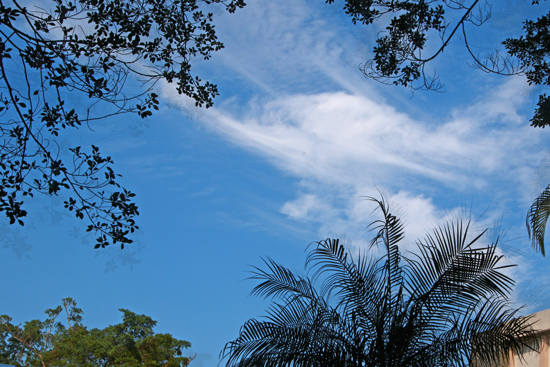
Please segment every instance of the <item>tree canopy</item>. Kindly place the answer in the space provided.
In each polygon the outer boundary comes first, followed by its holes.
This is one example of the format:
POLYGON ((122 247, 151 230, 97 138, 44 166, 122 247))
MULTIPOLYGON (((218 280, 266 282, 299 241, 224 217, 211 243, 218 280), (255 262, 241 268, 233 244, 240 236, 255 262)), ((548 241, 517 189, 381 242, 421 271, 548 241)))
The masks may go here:
POLYGON ((70 298, 64 298, 62 306, 46 310, 47 317, 44 321, 32 320, 20 325, 12 325, 11 318, 5 315, 0 316, 0 362, 22 367, 74 366, 89 367, 127 366, 132 367, 144 366, 153 367, 163 366, 170 367, 182 367, 187 365, 193 358, 183 356, 183 350, 191 346, 189 342, 177 339, 168 334, 161 334, 153 332, 156 322, 146 315, 139 315, 125 309, 119 309, 123 313, 122 323, 109 326, 103 329, 90 329, 82 324, 82 310, 76 307, 76 302, 70 298), (63 313, 66 318, 66 325, 57 320, 63 313))
MULTIPOLYGON (((374 56, 360 67, 365 76, 384 83, 406 86, 415 89, 436 90, 442 87, 438 75, 426 72, 426 65, 436 58, 440 57, 451 41, 459 35, 463 38, 465 46, 475 65, 483 71, 507 75, 525 74, 529 83, 550 86, 550 13, 535 20, 526 20, 523 24, 524 36, 502 40, 507 55, 501 55, 498 51, 485 57, 475 54, 469 46, 467 26, 481 26, 490 18, 492 4, 486 0, 435 0, 431 1, 417 0, 388 1, 380 0, 345 0, 344 11, 351 17, 354 24, 368 25, 376 23, 384 29, 377 37, 372 46, 374 56)), ((542 127, 550 125, 550 97, 542 93, 531 121, 531 126, 542 127)), ((531 0, 532 6, 539 6, 539 0, 531 0)), ((334 0, 326 0, 326 3, 334 3, 334 0)))
POLYGON ((473 361, 497 365, 501 358, 507 358, 510 349, 517 352, 526 346, 526 337, 532 336, 530 318, 517 315, 519 310, 510 306, 509 299, 514 281, 505 273, 507 268, 497 250, 497 243, 485 243, 483 233, 472 234, 469 223, 459 221, 443 224, 418 242, 419 253, 406 256, 399 250, 404 238, 403 225, 384 201, 374 200, 383 217, 371 225, 375 235, 369 243, 382 251, 380 256, 355 253, 341 245, 338 240, 330 239, 313 244, 306 261, 307 276, 301 276, 270 259, 265 260, 266 269, 254 268, 252 279, 260 281, 251 293, 272 300, 266 319, 251 319, 243 325, 237 338, 226 345, 222 353, 228 366, 305 366, 384 366, 388 367, 471 366, 473 361))
POLYGON ((64 147, 60 142, 64 131, 85 126, 92 127, 95 122, 118 114, 132 114, 146 118, 158 109, 159 99, 153 88, 159 81, 174 83, 178 92, 193 99, 197 106, 211 107, 218 92, 215 85, 198 77, 192 68, 193 60, 209 58, 224 46, 218 39, 213 24, 213 13, 206 10, 221 3, 229 13, 245 5, 243 0, 48 0, 35 3, 9 0, 0 2, 0 199, 0 207, 11 223, 23 224, 27 214, 25 201, 37 194, 65 196, 64 207, 88 223, 87 229, 98 234, 96 248, 115 243, 124 244, 132 242, 130 236, 138 227, 135 220, 139 212, 132 192, 120 186, 111 156, 104 156, 96 145, 64 147))

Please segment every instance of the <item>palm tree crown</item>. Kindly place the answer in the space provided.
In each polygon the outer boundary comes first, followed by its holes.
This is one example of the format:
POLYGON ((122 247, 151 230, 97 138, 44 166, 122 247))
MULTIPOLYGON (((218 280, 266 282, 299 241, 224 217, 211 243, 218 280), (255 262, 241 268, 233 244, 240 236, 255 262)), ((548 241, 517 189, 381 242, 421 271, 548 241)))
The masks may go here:
POLYGON ((375 233, 370 245, 382 247, 383 255, 377 258, 360 254, 355 257, 335 240, 329 239, 317 243, 311 249, 306 261, 309 276, 300 276, 270 259, 265 260, 267 271, 255 267, 252 278, 260 281, 251 294, 273 299, 267 317, 261 320, 251 319, 244 324, 237 339, 226 344, 222 353, 228 366, 280 366, 306 367, 329 366, 348 367, 369 366, 386 367, 469 366, 473 360, 492 362, 508 355, 507 350, 520 351, 525 337, 530 335, 530 319, 517 316, 518 310, 511 308, 507 300, 514 281, 501 271, 508 266, 498 265, 502 257, 496 254, 496 243, 479 247, 483 234, 469 238, 469 223, 456 222, 439 227, 418 243, 419 253, 405 258, 398 248, 405 235, 401 221, 391 213, 385 201, 373 199, 382 213, 382 218, 371 225, 375 233))

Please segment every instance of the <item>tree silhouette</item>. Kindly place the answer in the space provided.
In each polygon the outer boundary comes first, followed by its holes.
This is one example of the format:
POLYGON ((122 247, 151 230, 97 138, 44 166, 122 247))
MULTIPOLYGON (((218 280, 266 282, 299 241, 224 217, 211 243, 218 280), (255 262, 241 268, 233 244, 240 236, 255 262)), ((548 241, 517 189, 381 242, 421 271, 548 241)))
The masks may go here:
MULTIPOLYGON (((518 38, 510 38, 502 41, 505 52, 496 51, 485 56, 475 54, 469 44, 468 27, 482 27, 491 16, 492 4, 489 0, 435 0, 431 1, 417 0, 390 1, 378 0, 344 0, 344 11, 351 17, 354 24, 368 25, 376 23, 383 28, 373 43, 372 49, 374 56, 361 65, 361 70, 365 76, 383 83, 406 86, 414 90, 440 90, 443 86, 435 72, 426 72, 426 66, 435 59, 442 57, 444 51, 457 36, 461 38, 474 66, 485 72, 503 75, 526 75, 529 84, 550 86, 550 13, 535 20, 526 20, 523 24, 524 35, 518 38)), ((532 126, 543 127, 550 125, 550 98, 545 94, 540 94, 538 106, 531 120, 532 126)), ((539 5, 540 0, 531 0, 532 7, 539 5)), ((334 0, 326 0, 326 3, 334 3, 334 0)))
POLYGON ((98 234, 96 248, 115 243, 132 243, 129 235, 137 229, 135 218, 139 214, 133 193, 121 187, 111 157, 102 155, 98 147, 65 147, 59 143, 64 130, 85 126, 92 127, 95 122, 116 115, 133 113, 145 119, 158 109, 159 99, 152 89, 158 81, 174 83, 178 92, 193 99, 197 106, 210 107, 218 92, 215 85, 196 76, 192 69, 192 62, 198 58, 209 59, 212 53, 223 48, 212 25, 213 13, 203 13, 211 4, 224 4, 227 11, 232 12, 245 5, 243 0, 49 0, 22 5, 16 0, 0 1, 0 210, 6 214, 11 224, 24 224, 23 219, 27 214, 23 200, 37 195, 65 195, 64 207, 88 223, 87 229, 98 234))
POLYGON ((370 246, 379 246, 384 254, 378 258, 360 253, 355 257, 336 240, 329 239, 314 244, 305 262, 310 276, 299 276, 269 258, 265 260, 267 271, 256 267, 252 278, 262 282, 253 289, 252 294, 273 299, 265 320, 251 319, 244 324, 237 339, 226 344, 222 354, 227 360, 227 366, 431 366, 469 366, 472 360, 492 362, 508 357, 508 349, 519 351, 524 345, 524 338, 531 335, 529 317, 518 317, 518 309, 511 308, 508 300, 514 281, 503 272, 509 266, 500 264, 502 257, 497 254, 497 243, 481 244, 484 233, 471 236, 469 223, 457 222, 444 224, 418 242, 419 253, 408 257, 402 256, 399 246, 404 237, 403 225, 384 201, 373 199, 384 217, 370 226, 376 232, 370 246))

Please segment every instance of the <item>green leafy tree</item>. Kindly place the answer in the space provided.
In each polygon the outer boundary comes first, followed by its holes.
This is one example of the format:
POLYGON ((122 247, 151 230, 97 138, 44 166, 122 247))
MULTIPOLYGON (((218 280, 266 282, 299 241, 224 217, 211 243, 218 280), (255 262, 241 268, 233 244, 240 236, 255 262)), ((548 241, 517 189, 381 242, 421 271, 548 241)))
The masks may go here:
POLYGON ((491 363, 507 357, 509 348, 517 352, 524 346, 524 338, 532 335, 529 317, 518 317, 518 310, 510 307, 508 299, 514 282, 503 272, 508 266, 500 264, 502 256, 497 255, 497 244, 482 243, 483 234, 473 235, 469 234, 469 223, 455 222, 438 227, 422 241, 417 241, 419 253, 406 258, 399 248, 404 236, 402 222, 393 215, 385 202, 374 199, 383 217, 371 225, 376 234, 370 244, 383 250, 380 257, 359 254, 355 257, 336 240, 329 239, 315 244, 307 257, 306 267, 312 276, 299 276, 270 259, 265 260, 267 270, 255 268, 252 278, 260 281, 251 294, 273 299, 265 320, 251 319, 244 324, 237 339, 226 344, 222 354, 227 360, 227 366, 341 366, 396 366, 470 366, 473 361, 491 363))
POLYGON ((64 207, 88 223, 87 229, 98 234, 96 248, 114 243, 125 244, 133 242, 129 235, 138 228, 134 219, 139 213, 132 192, 121 187, 111 157, 102 155, 99 148, 92 145, 90 149, 81 146, 63 147, 60 141, 65 130, 94 125, 96 121, 120 114, 133 114, 146 118, 158 109, 159 100, 153 89, 158 81, 174 83, 178 92, 193 99, 197 106, 211 107, 218 92, 215 84, 201 80, 192 70, 192 60, 210 58, 212 53, 223 48, 212 24, 213 14, 206 9, 221 3, 230 13, 245 5, 243 0, 50 0, 29 3, 28 7, 16 0, 0 1, 0 146, 0 207, 11 223, 24 224, 23 219, 27 214, 23 199, 38 194, 53 196, 64 195, 64 207))
POLYGON ((189 342, 173 338, 170 334, 159 334, 152 331, 157 322, 144 315, 139 315, 124 309, 119 310, 123 313, 122 323, 101 329, 89 329, 82 324, 82 310, 76 307, 76 302, 70 298, 65 298, 62 305, 46 311, 47 317, 45 321, 35 320, 27 322, 22 326, 13 324, 8 316, 0 316, 0 363, 6 363, 22 367, 46 367, 50 366, 61 367, 65 366, 94 367, 122 366, 133 367, 143 366, 154 367, 162 366, 171 367, 184 367, 193 359, 183 356, 183 349, 190 347, 189 342), (57 320, 62 313, 66 314, 67 326, 57 320))

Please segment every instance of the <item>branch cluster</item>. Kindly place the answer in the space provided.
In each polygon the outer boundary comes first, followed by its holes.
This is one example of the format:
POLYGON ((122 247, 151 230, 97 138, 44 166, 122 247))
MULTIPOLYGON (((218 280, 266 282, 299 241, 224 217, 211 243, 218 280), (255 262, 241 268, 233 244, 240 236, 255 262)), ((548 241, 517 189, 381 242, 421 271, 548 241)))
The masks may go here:
POLYGON ((22 199, 36 194, 57 195, 64 191, 70 193, 64 205, 78 217, 88 221, 88 230, 98 233, 96 248, 115 243, 132 243, 129 235, 139 228, 134 220, 139 213, 132 193, 119 185, 111 157, 103 155, 95 145, 89 149, 79 146, 64 149, 57 141, 64 129, 77 128, 114 115, 132 113, 145 118, 158 109, 159 101, 152 88, 160 79, 175 84, 179 93, 194 99, 197 106, 210 107, 218 92, 216 86, 193 74, 191 64, 194 58, 210 59, 211 53, 224 47, 218 40, 212 22, 213 14, 202 12, 207 4, 222 3, 230 13, 245 5, 242 0, 136 0, 53 0, 39 3, 43 8, 22 6, 17 0, 0 1, 0 208, 12 223, 22 224, 27 213, 22 199), (143 83, 138 89, 126 86, 129 77, 143 83))
MULTIPOLYGON (((439 90, 443 87, 436 73, 428 73, 426 69, 427 64, 442 54, 456 35, 461 33, 465 47, 473 61, 471 65, 486 72, 504 75, 526 75, 530 84, 550 85, 550 13, 535 20, 524 21, 524 35, 516 39, 512 38, 501 42, 506 51, 503 55, 498 50, 491 54, 484 56, 474 53, 469 43, 467 26, 482 26, 491 16, 492 4, 486 0, 401 0, 397 1, 377 0, 345 0, 344 10, 352 19, 353 23, 369 24, 378 22, 385 26, 384 31, 380 32, 373 47, 374 57, 360 66, 365 76, 383 83, 406 86, 413 90, 439 90)), ((550 124, 550 98, 545 94, 540 94, 538 106, 531 121, 533 127, 544 127, 550 124)), ((533 0, 531 5, 538 5, 540 0, 533 0)), ((326 0, 328 4, 335 0, 326 0)))

